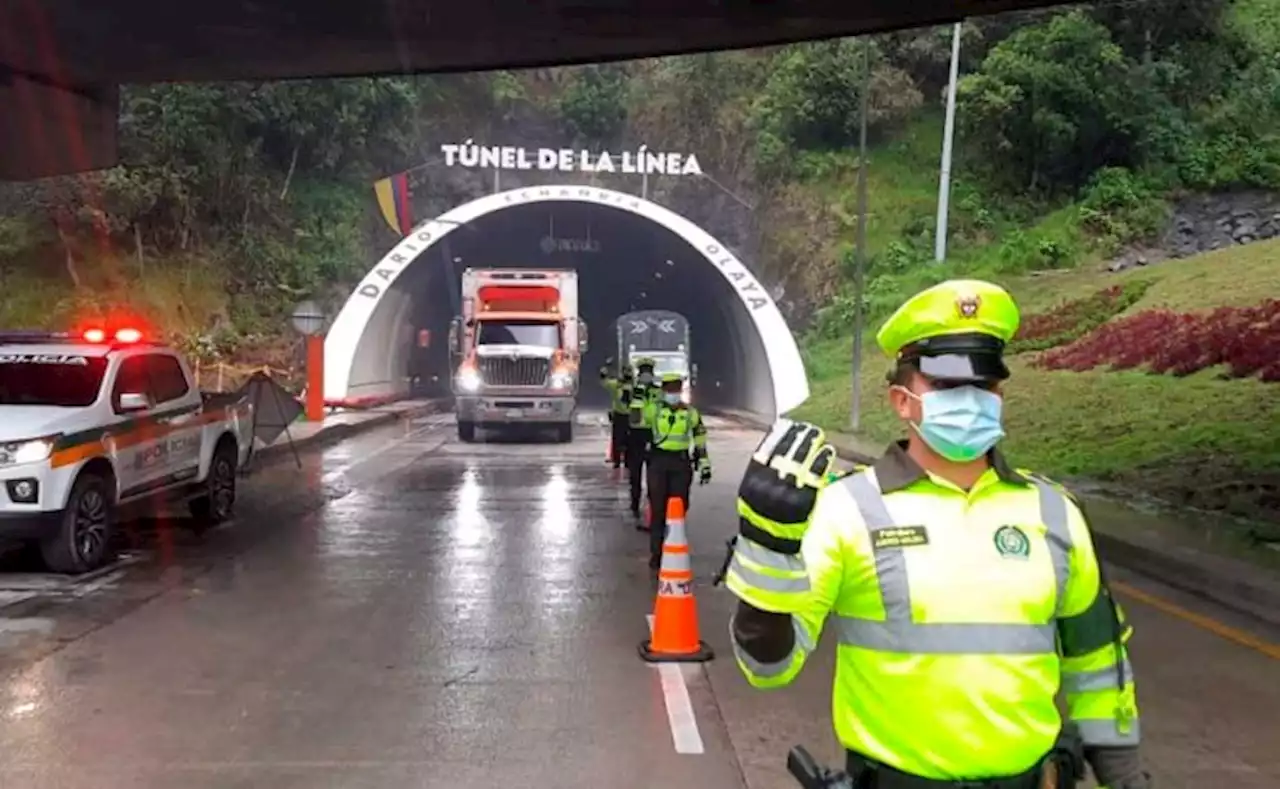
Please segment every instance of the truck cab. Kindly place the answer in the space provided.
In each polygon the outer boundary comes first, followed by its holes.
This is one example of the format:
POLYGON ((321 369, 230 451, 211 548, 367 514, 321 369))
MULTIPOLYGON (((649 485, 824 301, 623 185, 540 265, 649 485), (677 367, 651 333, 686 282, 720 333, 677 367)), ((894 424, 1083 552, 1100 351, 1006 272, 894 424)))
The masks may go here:
POLYGON ((554 428, 560 442, 572 441, 582 355, 587 347, 587 327, 577 316, 577 275, 574 271, 499 269, 491 270, 469 269, 463 273, 462 290, 463 314, 453 319, 449 342, 456 369, 453 379, 459 438, 467 442, 475 440, 477 430, 519 425, 554 428))

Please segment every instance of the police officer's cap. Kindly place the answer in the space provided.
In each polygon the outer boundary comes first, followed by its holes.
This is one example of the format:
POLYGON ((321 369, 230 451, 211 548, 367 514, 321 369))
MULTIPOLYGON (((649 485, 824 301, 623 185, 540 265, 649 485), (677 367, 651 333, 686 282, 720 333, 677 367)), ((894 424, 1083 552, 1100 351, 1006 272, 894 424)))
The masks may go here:
POLYGON ((650 357, 641 357, 635 360, 636 369, 647 370, 652 370, 656 365, 656 361, 650 357))
POLYGON ((664 385, 668 385, 683 384, 683 377, 680 373, 674 372, 669 372, 662 374, 660 381, 664 385))
POLYGON ((978 280, 950 280, 922 291, 908 300, 886 321, 877 334, 876 339, 884 353, 899 364, 911 363, 926 377, 947 380, 1004 380, 1010 373, 1003 360, 1004 347, 1017 331, 1020 318, 1018 308, 1008 292, 995 284, 978 280))

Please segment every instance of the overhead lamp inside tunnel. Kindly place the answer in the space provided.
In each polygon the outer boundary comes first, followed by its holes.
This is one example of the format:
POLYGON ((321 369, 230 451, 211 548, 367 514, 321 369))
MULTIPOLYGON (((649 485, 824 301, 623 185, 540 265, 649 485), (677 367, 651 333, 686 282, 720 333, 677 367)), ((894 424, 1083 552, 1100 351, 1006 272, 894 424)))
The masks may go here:
MULTIPOLYGON (((574 186, 517 190, 480 198, 418 228, 378 263, 356 290, 336 320, 326 341, 326 397, 333 402, 403 392, 411 380, 448 382, 454 372, 447 342, 419 348, 398 338, 423 330, 444 337, 458 307, 460 275, 465 268, 571 268, 579 271, 580 313, 589 328, 590 343, 583 365, 580 403, 603 406, 607 396, 596 383, 595 370, 618 351, 616 317, 636 309, 667 309, 683 314, 690 323, 692 355, 698 370, 694 401, 701 406, 734 408, 769 417, 794 409, 808 397, 808 383, 795 341, 768 292, 724 245, 684 218, 656 204, 623 193, 574 186), (550 225, 566 243, 542 244, 550 225), (590 232, 591 244, 572 243, 590 232)), ((448 387, 439 387, 430 395, 449 396, 448 387)))

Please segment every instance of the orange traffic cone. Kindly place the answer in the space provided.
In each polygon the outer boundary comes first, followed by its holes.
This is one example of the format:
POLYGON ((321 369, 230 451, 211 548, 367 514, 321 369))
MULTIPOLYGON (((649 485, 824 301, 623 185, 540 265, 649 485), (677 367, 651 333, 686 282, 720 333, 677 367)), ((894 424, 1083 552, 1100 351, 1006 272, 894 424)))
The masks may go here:
POLYGON ((651 637, 639 644, 639 654, 646 662, 704 662, 714 658, 714 653, 706 643, 700 640, 696 604, 692 593, 693 577, 686 535, 684 505, 679 497, 670 497, 667 503, 667 531, 658 578, 658 586, 651 637))

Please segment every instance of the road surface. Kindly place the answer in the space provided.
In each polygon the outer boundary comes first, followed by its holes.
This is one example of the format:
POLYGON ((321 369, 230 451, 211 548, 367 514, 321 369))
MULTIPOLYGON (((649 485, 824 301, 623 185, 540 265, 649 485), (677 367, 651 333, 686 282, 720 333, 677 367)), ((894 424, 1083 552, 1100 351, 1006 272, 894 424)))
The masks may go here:
MULTIPOLYGON (((791 786, 783 768, 786 749, 799 741, 831 760, 838 754, 829 723, 830 645, 792 688, 765 694, 748 688, 731 659, 726 622, 733 600, 722 588, 698 587, 702 635, 718 652, 712 663, 664 670, 642 663, 636 653, 653 599, 645 539, 627 519, 625 486, 604 467, 604 428, 584 425, 573 445, 459 444, 448 415, 377 430, 304 456, 302 471, 280 460, 245 483, 238 520, 199 539, 160 523, 119 568, 79 582, 22 572, 19 558, 0 577, 0 786, 6 789, 233 787, 380 789, 416 787, 485 787, 775 789, 791 786)), ((1132 621, 1148 760, 1161 789, 1275 789, 1280 779, 1280 664, 1266 652, 1280 637, 1140 579, 1122 578, 1132 621)), ((694 491, 690 527, 697 577, 713 577, 735 525, 732 494, 756 434, 715 421, 711 445, 717 480, 694 491)))

